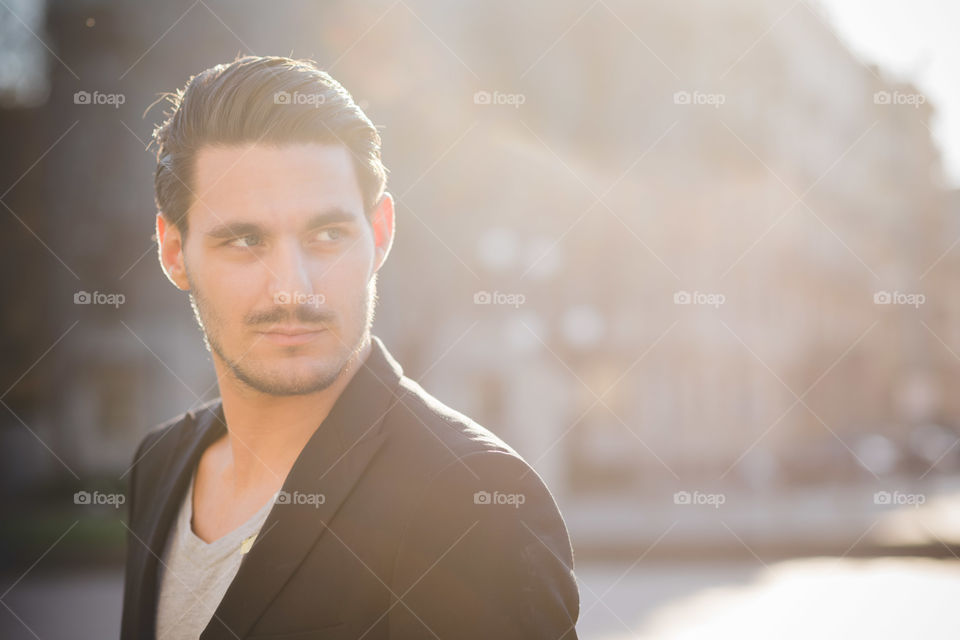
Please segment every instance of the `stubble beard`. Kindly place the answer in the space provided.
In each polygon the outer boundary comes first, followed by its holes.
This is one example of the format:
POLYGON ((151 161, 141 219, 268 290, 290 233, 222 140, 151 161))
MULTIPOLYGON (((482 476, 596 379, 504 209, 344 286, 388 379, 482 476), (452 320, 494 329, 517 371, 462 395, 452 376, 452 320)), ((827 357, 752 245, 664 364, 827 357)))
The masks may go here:
MULTIPOLYGON (((364 295, 360 296, 354 317, 361 318, 361 324, 346 338, 344 354, 331 365, 292 379, 284 379, 282 375, 258 368, 255 362, 244 362, 245 353, 235 357, 227 352, 220 337, 223 323, 202 292, 197 287, 187 270, 187 278, 190 284, 189 299, 202 334, 206 348, 223 362, 233 377, 243 385, 259 393, 281 397, 311 394, 325 390, 335 383, 348 367, 353 363, 368 340, 374 316, 377 297, 376 288, 377 274, 373 275, 366 288, 364 295)), ((293 317, 305 322, 309 319, 303 316, 307 311, 291 306, 286 317, 293 317)), ((290 354, 297 347, 290 347, 290 354)))

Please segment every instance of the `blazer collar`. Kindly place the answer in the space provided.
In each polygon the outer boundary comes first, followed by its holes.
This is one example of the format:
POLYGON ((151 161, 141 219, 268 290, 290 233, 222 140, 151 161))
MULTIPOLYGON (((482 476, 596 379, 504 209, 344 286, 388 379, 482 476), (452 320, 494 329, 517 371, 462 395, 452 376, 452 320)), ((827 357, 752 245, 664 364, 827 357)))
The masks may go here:
MULTIPOLYGON (((383 417, 396 402, 403 370, 377 336, 371 336, 371 349, 367 359, 354 374, 326 417, 308 441, 289 472, 281 491, 290 496, 321 493, 324 498, 322 504, 300 503, 276 504, 269 514, 255 543, 244 558, 236 576, 201 636, 201 640, 232 639, 245 636, 321 534, 388 436, 380 429, 383 417)), ((175 456, 162 480, 157 502, 149 506, 147 547, 152 551, 144 559, 139 602, 142 625, 140 631, 153 636, 157 596, 157 565, 193 472, 204 450, 226 432, 222 403, 218 399, 197 411, 194 429, 185 429, 175 448, 175 456)))

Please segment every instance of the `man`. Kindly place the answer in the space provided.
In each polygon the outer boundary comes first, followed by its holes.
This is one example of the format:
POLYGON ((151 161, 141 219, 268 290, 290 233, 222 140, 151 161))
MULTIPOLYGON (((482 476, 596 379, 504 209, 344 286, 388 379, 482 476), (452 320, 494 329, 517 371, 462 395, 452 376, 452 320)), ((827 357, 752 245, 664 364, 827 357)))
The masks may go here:
POLYGON ((130 477, 128 548, 122 638, 443 638, 575 638, 579 601, 568 534, 555 502, 537 473, 508 445, 477 423, 438 402, 407 376, 379 339, 370 333, 378 276, 394 237, 394 211, 375 127, 340 84, 310 62, 276 57, 244 57, 199 73, 170 99, 173 109, 153 134, 159 153, 155 181, 160 264, 171 283, 188 293, 213 361, 221 398, 151 430, 137 449, 130 477))

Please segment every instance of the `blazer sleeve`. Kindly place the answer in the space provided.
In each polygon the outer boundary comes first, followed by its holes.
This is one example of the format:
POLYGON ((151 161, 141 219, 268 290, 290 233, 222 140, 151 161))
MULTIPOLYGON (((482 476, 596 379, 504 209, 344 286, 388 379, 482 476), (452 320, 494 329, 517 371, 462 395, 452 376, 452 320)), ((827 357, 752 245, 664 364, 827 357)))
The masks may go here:
POLYGON ((467 455, 449 464, 433 479, 416 508, 400 546, 391 586, 393 594, 389 616, 390 638, 472 638, 576 640, 575 626, 579 612, 579 595, 573 568, 573 555, 567 531, 555 501, 537 473, 518 455, 501 451, 484 451, 467 455))

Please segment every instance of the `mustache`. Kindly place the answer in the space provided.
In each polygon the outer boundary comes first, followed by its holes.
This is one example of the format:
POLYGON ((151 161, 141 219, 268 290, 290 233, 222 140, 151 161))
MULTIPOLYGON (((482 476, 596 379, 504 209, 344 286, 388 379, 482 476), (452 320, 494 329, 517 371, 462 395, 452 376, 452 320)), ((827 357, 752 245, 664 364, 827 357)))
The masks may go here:
POLYGON ((309 305, 284 305, 273 307, 269 309, 248 314, 245 318, 245 323, 252 326, 269 325, 295 320, 302 324, 311 325, 324 325, 329 324, 335 319, 335 314, 328 310, 309 305))

